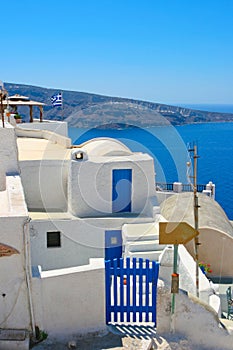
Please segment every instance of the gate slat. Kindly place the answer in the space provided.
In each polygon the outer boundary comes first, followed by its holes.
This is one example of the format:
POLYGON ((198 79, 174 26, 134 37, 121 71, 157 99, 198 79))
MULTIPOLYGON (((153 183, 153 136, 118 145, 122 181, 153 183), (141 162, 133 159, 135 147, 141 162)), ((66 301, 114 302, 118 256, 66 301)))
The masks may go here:
POLYGON ((146 267, 145 282, 146 286, 145 287, 145 307, 146 317, 145 321, 148 322, 149 322, 149 292, 150 294, 149 285, 149 273, 150 271, 149 260, 146 260, 146 267))
POLYGON ((136 258, 133 258, 133 287, 132 285, 133 289, 133 322, 136 322, 136 258))
POLYGON ((123 264, 123 260, 122 258, 118 259, 120 260, 119 273, 120 271, 120 321, 123 322, 124 322, 124 281, 123 283, 124 275, 123 264))
POLYGON ((114 315, 114 322, 117 322, 117 313, 116 308, 118 304, 118 296, 117 275, 117 271, 118 263, 117 259, 114 259, 113 262, 113 267, 114 283, 114 309, 113 307, 114 315))
POLYGON ((127 291, 126 309, 127 313, 127 322, 130 322, 130 309, 131 303, 130 296, 131 292, 130 290, 131 286, 130 275, 130 258, 127 258, 126 261, 126 287, 124 287, 127 291))
POLYGON ((152 311, 152 322, 154 322, 156 326, 156 298, 157 286, 158 270, 158 266, 153 260, 152 265, 152 306, 153 304, 152 311))
POLYGON ((142 322, 143 303, 143 289, 142 291, 143 284, 143 280, 142 276, 143 270, 143 259, 141 258, 139 258, 139 267, 138 271, 139 279, 138 283, 139 283, 139 314, 139 322, 142 322))
POLYGON ((111 262, 110 261, 106 261, 105 263, 106 277, 106 284, 105 282, 106 290, 106 321, 108 324, 111 320, 111 313, 110 309, 111 305, 111 281, 110 266, 111 262))

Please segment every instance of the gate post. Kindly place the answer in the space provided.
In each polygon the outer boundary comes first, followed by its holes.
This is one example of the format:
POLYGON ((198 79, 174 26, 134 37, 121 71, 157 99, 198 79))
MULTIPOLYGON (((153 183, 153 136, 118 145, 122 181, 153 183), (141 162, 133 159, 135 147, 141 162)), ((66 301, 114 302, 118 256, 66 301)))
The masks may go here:
POLYGON ((111 313, 110 309, 111 303, 111 276, 110 271, 111 261, 109 260, 107 261, 105 261, 105 286, 106 304, 106 323, 108 324, 111 320, 111 313))

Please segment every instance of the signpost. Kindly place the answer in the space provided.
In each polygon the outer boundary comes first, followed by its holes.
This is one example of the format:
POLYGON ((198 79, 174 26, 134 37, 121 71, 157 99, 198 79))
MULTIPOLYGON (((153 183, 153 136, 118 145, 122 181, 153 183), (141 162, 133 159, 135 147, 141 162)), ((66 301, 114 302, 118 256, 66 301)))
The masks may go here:
POLYGON ((172 276, 171 287, 172 298, 171 311, 171 331, 174 331, 174 324, 175 302, 175 296, 179 291, 179 276, 177 268, 178 254, 178 245, 187 243, 199 234, 197 230, 196 230, 186 222, 159 222, 159 244, 173 244, 174 246, 173 270, 172 276))

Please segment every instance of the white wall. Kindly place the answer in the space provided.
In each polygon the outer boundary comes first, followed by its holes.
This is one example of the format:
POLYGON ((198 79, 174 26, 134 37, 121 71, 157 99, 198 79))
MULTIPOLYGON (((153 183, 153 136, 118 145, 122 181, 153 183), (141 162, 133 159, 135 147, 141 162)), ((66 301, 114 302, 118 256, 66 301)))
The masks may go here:
POLYGON ((60 160, 32 160, 30 161, 21 161, 20 165, 22 182, 24 189, 27 205, 30 210, 52 210, 63 211, 67 209, 67 182, 68 162, 60 160))
POLYGON ((15 254, 8 257, 0 257, 0 274, 1 278, 0 287, 0 328, 19 329, 30 329, 30 317, 28 299, 28 293, 25 278, 25 261, 24 256, 23 233, 23 223, 26 218, 4 218, 0 217, 0 242, 18 250, 20 254, 15 254))
POLYGON ((105 218, 82 219, 67 217, 67 219, 63 219, 53 218, 52 213, 51 214, 51 219, 35 219, 30 222, 30 235, 32 266, 41 265, 43 270, 55 269, 88 264, 90 258, 101 258, 105 257, 105 230, 121 230, 123 224, 127 222, 135 223, 145 222, 145 218, 138 217, 132 218, 105 218), (61 248, 47 248, 47 231, 61 231, 61 248))
MULTIPOLYGON (((199 229, 199 240, 201 244, 199 247, 199 260, 211 265, 212 272, 209 276, 222 277, 232 277, 233 255, 232 256, 233 246, 233 238, 231 235, 219 230, 207 227, 203 227, 199 229)), ((194 256, 194 247, 190 242, 186 244, 186 246, 188 251, 194 256)))
POLYGON ((34 122, 32 123, 23 123, 18 126, 19 127, 25 129, 42 130, 46 130, 54 132, 57 134, 67 137, 68 135, 68 129, 67 122, 55 121, 49 121, 43 120, 43 122, 39 122, 39 120, 34 119, 34 122))
MULTIPOLYGON (((180 288, 188 291, 195 296, 196 292, 196 263, 193 258, 188 252, 184 246, 180 244, 178 250, 180 262, 179 262, 180 284, 180 288)), ((209 296, 214 293, 213 292, 212 287, 211 289, 209 281, 207 278, 199 268, 199 298, 207 303, 209 302, 209 296)))
POLYGON ((26 257, 25 242, 29 241, 28 227, 23 225, 27 222, 28 217, 21 183, 19 176, 6 176, 6 190, 0 192, 0 200, 1 204, 0 209, 0 244, 9 246, 19 252, 10 256, 0 256, 0 328, 23 329, 30 330, 30 318, 28 292, 26 282, 26 277, 25 273, 26 267, 26 257))
POLYGON ((75 215, 80 217, 97 216, 105 216, 112 213, 112 169, 132 169, 132 213, 140 213, 152 216, 150 201, 150 197, 155 196, 155 191, 154 166, 152 158, 145 154, 133 154, 132 156, 112 157, 96 157, 96 159, 79 161, 80 160, 72 160, 68 181, 68 187, 69 207, 71 212, 75 215))
POLYGON ((18 159, 18 153, 16 141, 15 130, 13 126, 6 122, 5 124, 5 128, 0 127, 0 168, 4 170, 3 171, 4 173, 13 174, 20 172, 19 171, 17 159, 18 159))
POLYGON ((104 230, 97 227, 92 227, 81 220, 67 220, 35 221, 33 220, 30 224, 31 255, 32 259, 32 266, 41 265, 43 270, 58 269, 67 267, 84 265, 89 263, 89 258, 96 257, 104 257, 104 230), (61 247, 54 248, 47 248, 47 231, 61 231, 61 247))
MULTIPOLYGON (((196 296, 196 264, 194 260, 183 245, 179 245, 178 252, 178 263, 179 283, 179 287, 184 290, 196 296)), ((170 286, 171 279, 171 275, 173 271, 173 246, 167 246, 163 252, 160 257, 160 278, 167 283, 165 284, 170 286)), ((199 289, 200 299, 208 303, 209 301, 209 297, 213 294, 213 290, 208 280, 199 268, 199 289)))
POLYGON ((88 266, 43 272, 43 270, 38 278, 32 278, 33 294, 33 300, 36 325, 42 330, 46 331, 50 338, 61 338, 70 340, 69 336, 104 330, 105 326, 105 272, 103 259, 91 259, 90 263, 88 266))

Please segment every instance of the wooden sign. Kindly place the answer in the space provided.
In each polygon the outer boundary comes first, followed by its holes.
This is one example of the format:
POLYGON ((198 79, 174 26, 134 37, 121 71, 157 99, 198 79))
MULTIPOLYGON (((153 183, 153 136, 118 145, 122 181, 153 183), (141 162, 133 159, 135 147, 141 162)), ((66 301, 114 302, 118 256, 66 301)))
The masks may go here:
POLYGON ((159 225, 159 244, 184 244, 191 240, 200 233, 187 223, 185 222, 160 222, 159 225))

